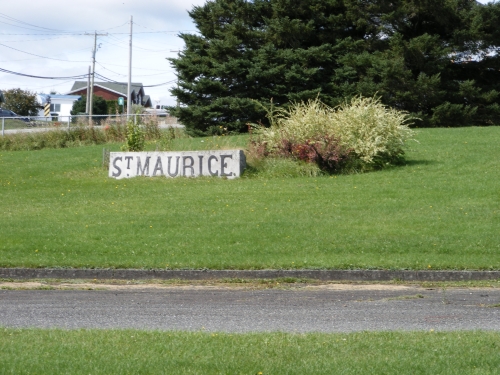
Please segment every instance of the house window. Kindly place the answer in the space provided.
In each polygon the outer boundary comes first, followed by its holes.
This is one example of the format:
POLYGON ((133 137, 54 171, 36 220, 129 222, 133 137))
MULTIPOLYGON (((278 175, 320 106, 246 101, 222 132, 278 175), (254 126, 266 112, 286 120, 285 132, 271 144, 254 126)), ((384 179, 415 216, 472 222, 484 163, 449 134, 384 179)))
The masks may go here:
POLYGON ((61 105, 59 104, 50 104, 50 111, 53 112, 60 112, 61 108, 60 110, 61 105))

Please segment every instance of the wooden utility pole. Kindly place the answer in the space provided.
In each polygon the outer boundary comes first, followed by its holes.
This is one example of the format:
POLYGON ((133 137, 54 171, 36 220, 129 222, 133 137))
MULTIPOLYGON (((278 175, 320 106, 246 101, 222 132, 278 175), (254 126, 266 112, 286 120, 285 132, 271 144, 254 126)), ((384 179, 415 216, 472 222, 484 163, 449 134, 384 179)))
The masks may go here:
MULTIPOLYGON (((89 125, 92 125, 93 105, 93 95, 94 87, 95 65, 95 58, 97 50, 97 36, 107 36, 108 34, 109 33, 102 34, 98 34, 95 30, 94 35, 94 47, 92 53, 92 64, 91 83, 89 99, 88 103, 89 107, 88 106, 89 120, 89 125)), ((92 34, 85 33, 85 35, 92 35, 92 34)))
POLYGON ((132 43, 133 21, 133 16, 131 16, 130 21, 130 31, 129 52, 129 69, 128 76, 127 97, 127 118, 130 116, 131 112, 132 104, 131 91, 131 87, 132 65, 132 43))
MULTIPOLYGON (((178 74, 176 74, 177 78, 177 89, 179 89, 179 78, 178 74)), ((180 103, 178 95, 177 97, 177 108, 181 107, 180 106, 180 103)), ((178 50, 170 50, 170 52, 174 52, 179 53, 182 51, 178 50)))
POLYGON ((88 71, 87 87, 86 104, 86 108, 85 113, 87 114, 89 113, 90 95, 90 86, 91 70, 91 66, 89 66, 88 71))

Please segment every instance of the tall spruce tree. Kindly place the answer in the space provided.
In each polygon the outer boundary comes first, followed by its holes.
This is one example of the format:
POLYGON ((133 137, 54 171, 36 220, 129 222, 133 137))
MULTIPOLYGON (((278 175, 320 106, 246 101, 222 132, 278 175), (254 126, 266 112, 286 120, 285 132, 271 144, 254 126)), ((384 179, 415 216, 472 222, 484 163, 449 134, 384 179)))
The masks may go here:
POLYGON ((170 60, 178 75, 179 87, 171 90, 181 103, 181 107, 171 107, 170 111, 193 133, 204 134, 217 133, 222 126, 232 131, 244 131, 248 122, 266 122, 266 110, 270 105, 285 106, 291 101, 305 100, 319 96, 326 104, 335 105, 355 95, 379 95, 386 104, 420 115, 424 126, 451 126, 475 123, 486 124, 497 121, 500 116, 499 99, 498 58, 495 53, 500 40, 496 25, 500 18, 500 4, 483 6, 470 0, 214 0, 189 12, 199 30, 199 34, 180 34, 186 45, 178 57, 170 60))

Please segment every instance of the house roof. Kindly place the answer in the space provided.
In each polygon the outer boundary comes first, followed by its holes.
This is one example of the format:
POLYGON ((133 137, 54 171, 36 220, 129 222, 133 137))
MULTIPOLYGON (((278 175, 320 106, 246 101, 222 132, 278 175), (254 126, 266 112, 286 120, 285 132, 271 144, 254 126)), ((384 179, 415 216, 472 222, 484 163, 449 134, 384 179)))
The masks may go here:
MULTIPOLYGON (((127 93, 128 83, 124 82, 94 82, 94 85, 108 90, 127 97, 127 93)), ((87 88, 87 81, 75 81, 72 88, 68 94, 87 88)), ((142 83, 131 83, 131 91, 138 93, 143 87, 142 83)))
POLYGON ((75 101, 80 99, 80 95, 69 95, 51 94, 47 94, 41 93, 36 95, 38 95, 39 102, 44 105, 47 101, 48 96, 53 101, 64 100, 62 101, 69 100, 75 101))
POLYGON ((150 107, 152 106, 152 102, 150 96, 151 95, 144 95, 143 98, 143 102, 145 107, 150 107))

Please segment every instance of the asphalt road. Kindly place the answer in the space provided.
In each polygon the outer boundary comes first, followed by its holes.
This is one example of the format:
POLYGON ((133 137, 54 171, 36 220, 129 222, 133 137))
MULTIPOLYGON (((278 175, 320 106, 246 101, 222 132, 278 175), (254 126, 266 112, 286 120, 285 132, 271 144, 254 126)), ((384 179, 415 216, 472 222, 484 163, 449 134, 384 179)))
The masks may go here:
POLYGON ((371 287, 338 290, 325 288, 284 290, 228 290, 196 287, 192 288, 177 288, 87 291, 81 290, 0 290, 0 326, 15 327, 108 328, 125 328, 175 330, 198 330, 236 332, 275 331, 298 332, 346 332, 368 330, 469 330, 475 329, 500 330, 500 307, 492 307, 500 303, 500 289, 427 289, 412 287, 375 290, 371 287))

